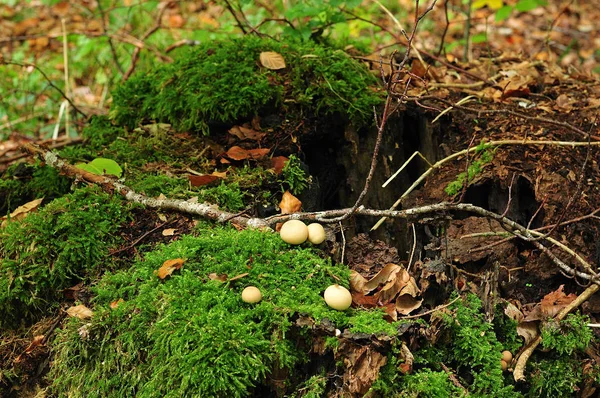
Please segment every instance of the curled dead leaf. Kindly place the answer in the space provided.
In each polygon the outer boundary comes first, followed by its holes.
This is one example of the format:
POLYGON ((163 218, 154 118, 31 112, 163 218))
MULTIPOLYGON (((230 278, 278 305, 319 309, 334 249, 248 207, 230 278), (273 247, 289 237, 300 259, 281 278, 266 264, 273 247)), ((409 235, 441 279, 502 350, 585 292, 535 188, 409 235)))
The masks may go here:
POLYGON ((364 289, 364 293, 367 294, 372 291, 376 289, 381 285, 386 283, 391 280, 395 280, 396 274, 402 270, 400 266, 392 263, 388 263, 387 265, 365 284, 364 289))
POLYGON ((405 294, 399 296, 396 300, 396 309, 398 313, 405 315, 409 315, 413 311, 420 308, 423 300, 419 300, 415 298, 409 294, 405 294))
POLYGON ((176 270, 180 269, 183 265, 186 259, 178 258, 165 261, 156 273, 160 279, 164 279, 172 274, 176 270))
POLYGON ((293 195, 288 191, 285 191, 282 197, 282 199, 279 205, 282 214, 289 214, 301 211, 302 202, 293 195))

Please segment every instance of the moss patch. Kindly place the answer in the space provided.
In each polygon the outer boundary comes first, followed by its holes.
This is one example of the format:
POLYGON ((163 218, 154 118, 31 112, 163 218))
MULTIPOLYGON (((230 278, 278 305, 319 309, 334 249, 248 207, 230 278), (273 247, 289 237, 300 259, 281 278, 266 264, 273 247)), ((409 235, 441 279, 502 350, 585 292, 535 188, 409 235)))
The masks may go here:
MULTIPOLYGON (((93 290, 96 295, 94 306, 95 314, 90 324, 72 318, 56 339, 54 348, 56 356, 49 379, 54 381, 53 390, 58 396, 147 397, 186 396, 248 396, 255 386, 266 383, 266 377, 276 366, 291 369, 306 360, 306 353, 297 347, 291 336, 293 317, 298 314, 308 315, 318 321, 328 318, 339 327, 351 326, 357 309, 340 312, 329 309, 322 298, 324 289, 338 278, 347 284, 349 273, 347 267, 330 265, 311 248, 291 248, 275 234, 248 230, 239 232, 231 228, 208 228, 204 226, 197 236, 186 236, 149 254, 129 270, 106 275, 93 290), (164 261, 175 258, 187 258, 184 267, 163 282, 154 274, 164 261), (257 306, 241 302, 240 292, 248 285, 260 287, 264 298, 257 306), (221 282, 210 279, 211 274, 234 276, 248 272, 247 276, 233 282, 221 282), (115 309, 110 309, 110 303, 121 299, 125 300, 115 309)), ((389 327, 380 314, 371 313, 373 317, 389 327)))
POLYGON ((262 113, 271 113, 274 106, 287 114, 315 116, 337 114, 351 121, 359 127, 372 122, 372 108, 381 102, 382 96, 370 88, 376 84, 376 79, 367 69, 340 50, 335 50, 310 43, 279 42, 252 36, 225 41, 206 43, 183 54, 174 64, 161 66, 147 73, 137 73, 114 92, 111 116, 118 124, 132 128, 149 121, 171 123, 178 131, 201 131, 209 134, 209 123, 231 123, 243 118, 247 119, 262 113), (263 67, 259 61, 261 52, 272 51, 282 54, 287 66, 284 70, 274 71, 263 67))
POLYGON ((75 284, 90 274, 98 271, 110 261, 106 256, 110 247, 118 241, 116 232, 127 217, 128 211, 119 198, 115 198, 101 192, 99 188, 83 188, 53 201, 37 212, 30 214, 23 220, 9 223, 6 228, 0 230, 0 327, 15 326, 19 323, 32 320, 38 315, 56 305, 61 299, 61 290, 75 284))

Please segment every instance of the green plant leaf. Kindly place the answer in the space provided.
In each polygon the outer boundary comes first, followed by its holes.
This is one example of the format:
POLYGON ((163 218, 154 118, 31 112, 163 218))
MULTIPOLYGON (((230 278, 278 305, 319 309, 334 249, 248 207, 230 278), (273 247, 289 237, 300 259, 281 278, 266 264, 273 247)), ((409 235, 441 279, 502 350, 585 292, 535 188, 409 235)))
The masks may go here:
POLYGON ((121 177, 123 171, 121 167, 113 160, 105 158, 97 158, 86 164, 82 163, 77 164, 76 167, 98 175, 113 175, 117 177, 121 177))
POLYGON ((540 6, 540 5, 537 0, 519 0, 515 6, 515 9, 519 11, 520 12, 527 12, 532 10, 540 6))
POLYGON ((505 5, 499 9, 498 10, 495 15, 495 19, 498 23, 499 22, 506 20, 512 14, 513 8, 513 7, 509 5, 505 5))

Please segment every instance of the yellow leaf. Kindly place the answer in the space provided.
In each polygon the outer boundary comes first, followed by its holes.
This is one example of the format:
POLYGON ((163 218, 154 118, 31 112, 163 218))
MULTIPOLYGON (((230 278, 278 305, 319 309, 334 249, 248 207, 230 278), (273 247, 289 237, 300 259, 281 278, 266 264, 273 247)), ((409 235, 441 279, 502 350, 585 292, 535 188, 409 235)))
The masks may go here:
POLYGON ((500 9, 503 5, 503 1, 501 0, 475 0, 472 4, 472 9, 476 10, 484 7, 487 6, 492 10, 496 10, 500 9))

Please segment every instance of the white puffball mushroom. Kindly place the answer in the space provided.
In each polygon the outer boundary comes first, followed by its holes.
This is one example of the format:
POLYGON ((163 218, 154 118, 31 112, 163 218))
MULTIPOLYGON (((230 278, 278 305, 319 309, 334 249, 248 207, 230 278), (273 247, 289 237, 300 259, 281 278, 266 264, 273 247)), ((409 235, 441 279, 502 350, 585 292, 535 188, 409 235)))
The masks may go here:
POLYGON ((308 241, 316 245, 320 244, 325 241, 326 237, 325 231, 322 225, 318 223, 312 223, 307 226, 308 232, 308 241))
POLYGON ((301 244, 305 242, 308 236, 308 230, 306 225, 302 221, 298 220, 289 220, 283 224, 280 230, 280 235, 282 239, 287 243, 295 245, 301 244))
POLYGON ((258 288, 253 286, 247 286, 242 292, 241 296, 243 301, 247 303, 252 303, 252 304, 260 302, 262 298, 262 294, 258 288))
POLYGON ((513 356, 511 352, 509 351, 503 351, 502 354, 502 360, 506 362, 508 364, 510 364, 513 358, 513 356))
POLYGON ((339 285, 335 284, 330 286, 325 290, 324 295, 324 299, 328 306, 334 309, 342 311, 347 309, 351 306, 352 300, 351 294, 348 289, 339 285))

